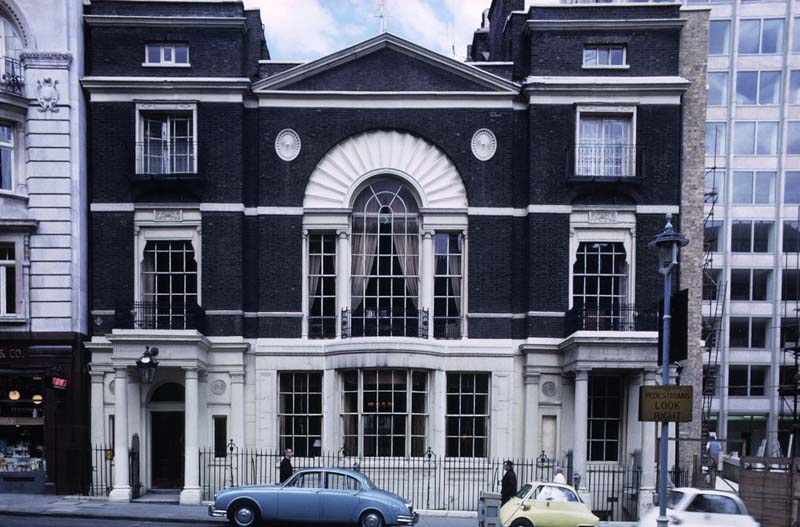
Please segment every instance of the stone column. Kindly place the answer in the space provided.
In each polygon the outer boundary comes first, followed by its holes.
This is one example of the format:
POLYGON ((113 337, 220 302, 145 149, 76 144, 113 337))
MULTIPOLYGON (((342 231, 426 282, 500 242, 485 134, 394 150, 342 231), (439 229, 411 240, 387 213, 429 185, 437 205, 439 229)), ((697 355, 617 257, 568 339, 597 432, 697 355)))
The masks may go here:
POLYGON ((231 426, 230 433, 230 438, 239 449, 246 448, 244 427, 245 427, 244 389, 245 379, 244 372, 232 372, 230 375, 231 385, 230 402, 231 400, 230 415, 231 426))
POLYGON ((190 367, 185 369, 185 429, 184 438, 185 442, 184 467, 184 487, 180 494, 180 504, 200 504, 199 470, 198 422, 199 406, 199 393, 198 370, 190 367))
POLYGON ((420 253, 421 262, 420 267, 420 309, 428 309, 428 323, 429 325, 428 338, 433 338, 433 310, 434 276, 434 260, 433 231, 428 230, 422 233, 422 247, 420 253))
POLYGON ((575 371, 574 425, 573 462, 573 472, 580 474, 581 479, 579 491, 584 491, 587 489, 588 478, 586 473, 587 451, 588 427, 588 377, 589 371, 585 369, 580 369, 575 371))
MULTIPOLYGON (((641 449, 641 461, 642 467, 639 496, 639 518, 653 506, 653 497, 656 491, 656 463, 655 459, 656 453, 656 429, 657 423, 653 422, 642 422, 641 449)), ((656 385, 656 370, 645 370, 643 373, 645 386, 652 386, 656 385)))
POLYGON ((429 402, 431 410, 431 440, 429 445, 439 459, 443 459, 446 455, 446 408, 447 402, 446 389, 446 371, 437 369, 432 372, 429 377, 429 390, 430 398, 429 402))
POLYGON ((540 373, 536 371, 525 371, 525 413, 524 420, 525 426, 524 443, 524 457, 527 459, 535 459, 540 453, 540 444, 539 440, 540 428, 539 396, 540 384, 540 373))
POLYGON ((109 495, 109 501, 131 501, 131 491, 129 477, 128 417, 127 395, 128 385, 128 376, 127 369, 123 367, 115 369, 114 393, 115 397, 115 435, 114 458, 114 486, 109 495))
POLYGON ((321 451, 324 453, 338 453, 343 446, 342 441, 342 433, 337 430, 341 421, 337 418, 340 414, 337 384, 337 374, 335 369, 330 368, 326 368, 323 373, 322 384, 322 405, 323 415, 322 424, 323 428, 322 433, 322 442, 321 451))
POLYGON ((350 235, 348 231, 341 230, 337 232, 336 278, 337 302, 337 315, 336 336, 341 338, 341 323, 342 309, 351 307, 351 256, 350 235))
POLYGON ((101 371, 91 371, 91 398, 90 402, 91 414, 91 439, 92 447, 104 446, 106 442, 104 408, 104 378, 105 372, 101 371))

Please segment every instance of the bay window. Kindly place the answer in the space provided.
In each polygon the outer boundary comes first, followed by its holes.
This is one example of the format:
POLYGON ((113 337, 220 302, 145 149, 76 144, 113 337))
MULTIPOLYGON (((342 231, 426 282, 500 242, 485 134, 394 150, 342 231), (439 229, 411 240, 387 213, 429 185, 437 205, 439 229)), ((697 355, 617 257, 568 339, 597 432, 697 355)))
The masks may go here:
POLYGON ((344 454, 348 456, 381 457, 419 457, 424 455, 427 447, 428 407, 429 380, 427 371, 392 369, 363 369, 343 372, 341 376, 342 388, 341 414, 344 454))

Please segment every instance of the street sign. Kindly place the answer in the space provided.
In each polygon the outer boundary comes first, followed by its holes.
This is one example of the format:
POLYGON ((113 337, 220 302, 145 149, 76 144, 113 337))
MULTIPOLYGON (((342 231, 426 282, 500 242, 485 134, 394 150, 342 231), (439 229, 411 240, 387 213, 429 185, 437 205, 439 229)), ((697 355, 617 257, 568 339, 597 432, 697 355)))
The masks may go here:
POLYGON ((692 422, 693 386, 682 386, 670 385, 668 386, 641 386, 639 402, 639 421, 652 422, 692 422))

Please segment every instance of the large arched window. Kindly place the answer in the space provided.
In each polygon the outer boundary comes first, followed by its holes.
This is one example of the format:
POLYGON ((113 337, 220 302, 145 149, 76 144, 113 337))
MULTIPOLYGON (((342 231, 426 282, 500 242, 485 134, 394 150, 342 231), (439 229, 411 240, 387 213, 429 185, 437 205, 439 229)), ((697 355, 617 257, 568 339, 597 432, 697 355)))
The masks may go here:
POLYGON ((396 180, 386 179, 373 182, 364 188, 354 201, 352 218, 351 321, 351 336, 422 336, 422 330, 427 331, 427 319, 422 323, 419 307, 419 211, 416 199, 408 188, 396 180))

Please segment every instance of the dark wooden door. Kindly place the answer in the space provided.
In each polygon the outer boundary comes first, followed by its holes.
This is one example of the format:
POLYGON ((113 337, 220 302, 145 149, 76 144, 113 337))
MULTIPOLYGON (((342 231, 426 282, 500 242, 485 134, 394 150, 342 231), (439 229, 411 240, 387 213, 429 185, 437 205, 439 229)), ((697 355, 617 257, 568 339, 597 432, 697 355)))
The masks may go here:
POLYGON ((152 487, 156 489, 182 489, 184 480, 184 412, 164 411, 166 412, 151 412, 152 464, 152 487))

